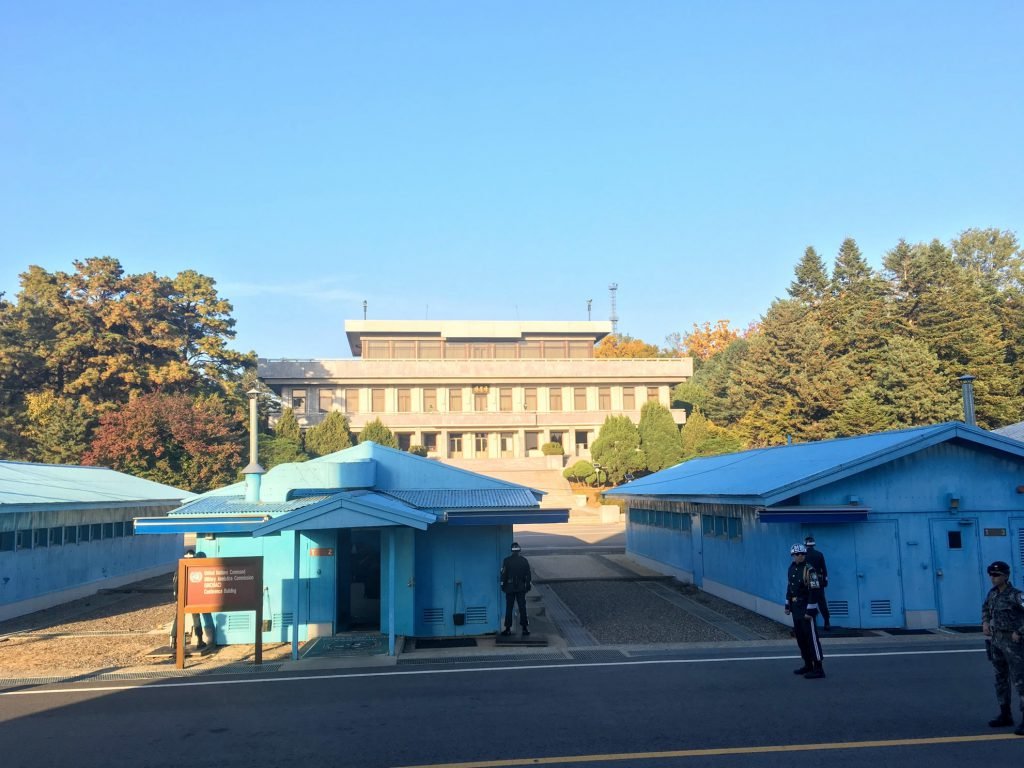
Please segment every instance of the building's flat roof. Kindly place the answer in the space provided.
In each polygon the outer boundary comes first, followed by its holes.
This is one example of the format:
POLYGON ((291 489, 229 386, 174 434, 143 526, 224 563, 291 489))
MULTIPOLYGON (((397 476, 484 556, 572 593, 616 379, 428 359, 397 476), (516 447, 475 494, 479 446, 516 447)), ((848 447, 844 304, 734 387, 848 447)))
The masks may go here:
POLYGON ((81 504, 168 501, 180 501, 194 496, 190 492, 102 467, 70 465, 58 465, 5 461, 0 461, 0 514, 26 505, 81 504))
POLYGON ((613 331, 611 321, 534 321, 436 320, 347 320, 345 324, 345 329, 353 355, 361 355, 360 337, 366 334, 383 334, 427 336, 456 340, 487 339, 520 339, 527 335, 542 335, 579 336, 593 339, 595 343, 613 331))

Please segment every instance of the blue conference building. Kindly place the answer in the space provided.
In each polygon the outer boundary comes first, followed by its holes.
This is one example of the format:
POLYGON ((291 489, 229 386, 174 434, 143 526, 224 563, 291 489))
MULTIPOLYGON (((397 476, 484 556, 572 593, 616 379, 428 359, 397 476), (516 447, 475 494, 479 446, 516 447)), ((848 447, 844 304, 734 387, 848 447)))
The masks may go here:
POLYGON ((627 551, 635 560, 773 619, 786 622, 783 609, 790 545, 812 534, 827 559, 829 576, 827 599, 834 624, 856 628, 929 628, 980 624, 980 605, 989 586, 984 567, 995 559, 1011 563, 1018 585, 1024 574, 1024 443, 958 421, 850 438, 773 447, 692 460, 616 488, 607 495, 623 499, 628 508, 627 551))

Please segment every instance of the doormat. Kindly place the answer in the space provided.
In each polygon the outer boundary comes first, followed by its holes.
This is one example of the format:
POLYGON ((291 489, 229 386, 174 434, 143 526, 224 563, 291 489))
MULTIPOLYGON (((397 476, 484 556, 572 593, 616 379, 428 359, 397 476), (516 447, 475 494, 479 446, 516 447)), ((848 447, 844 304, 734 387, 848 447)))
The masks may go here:
POLYGON ((476 639, 472 638, 417 638, 415 643, 416 650, 472 647, 477 647, 476 639))
POLYGON ((347 634, 327 637, 319 637, 306 644, 300 651, 300 658, 315 657, 347 657, 386 654, 388 649, 388 638, 380 634, 347 634))

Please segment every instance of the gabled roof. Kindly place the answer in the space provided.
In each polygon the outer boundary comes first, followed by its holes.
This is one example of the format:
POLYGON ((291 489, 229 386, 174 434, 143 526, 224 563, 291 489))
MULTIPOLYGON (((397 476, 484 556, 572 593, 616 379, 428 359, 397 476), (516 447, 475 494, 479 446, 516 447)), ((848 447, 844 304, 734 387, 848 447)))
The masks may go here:
POLYGON ((947 441, 957 440, 1024 458, 1024 444, 960 422, 942 424, 840 439, 766 448, 691 460, 608 491, 609 496, 654 496, 680 499, 755 504, 775 504, 785 499, 947 441))
POLYGON ((537 499, 532 490, 525 488, 501 488, 497 489, 472 489, 450 490, 446 489, 426 490, 393 490, 385 492, 391 496, 420 509, 452 510, 457 509, 501 509, 536 506, 537 499))
POLYGON ((21 508, 28 506, 77 504, 94 506, 105 503, 152 502, 162 501, 171 503, 194 497, 190 492, 102 467, 71 465, 59 465, 5 461, 0 461, 0 512, 13 511, 14 506, 21 508))

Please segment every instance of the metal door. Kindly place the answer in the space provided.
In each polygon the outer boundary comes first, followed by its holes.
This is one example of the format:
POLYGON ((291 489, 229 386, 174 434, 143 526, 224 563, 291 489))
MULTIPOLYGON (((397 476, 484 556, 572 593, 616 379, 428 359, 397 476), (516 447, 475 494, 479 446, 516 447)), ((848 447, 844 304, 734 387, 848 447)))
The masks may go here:
POLYGON ((861 627, 861 621, 857 558, 856 536, 853 530, 856 526, 851 524, 833 524, 826 526, 804 526, 804 535, 814 535, 816 542, 816 548, 824 555, 828 572, 829 584, 825 593, 831 616, 830 620, 833 625, 845 627, 861 627))
POLYGON ((855 575, 857 580, 860 621, 861 628, 894 628, 903 627, 905 623, 903 608, 902 585, 896 521, 875 521, 855 524, 854 531, 857 558, 855 575))
POLYGON ((987 589, 982 582, 977 520, 973 518, 955 519, 940 519, 930 521, 936 597, 940 624, 949 626, 962 625, 977 625, 980 621, 980 604, 987 589))

